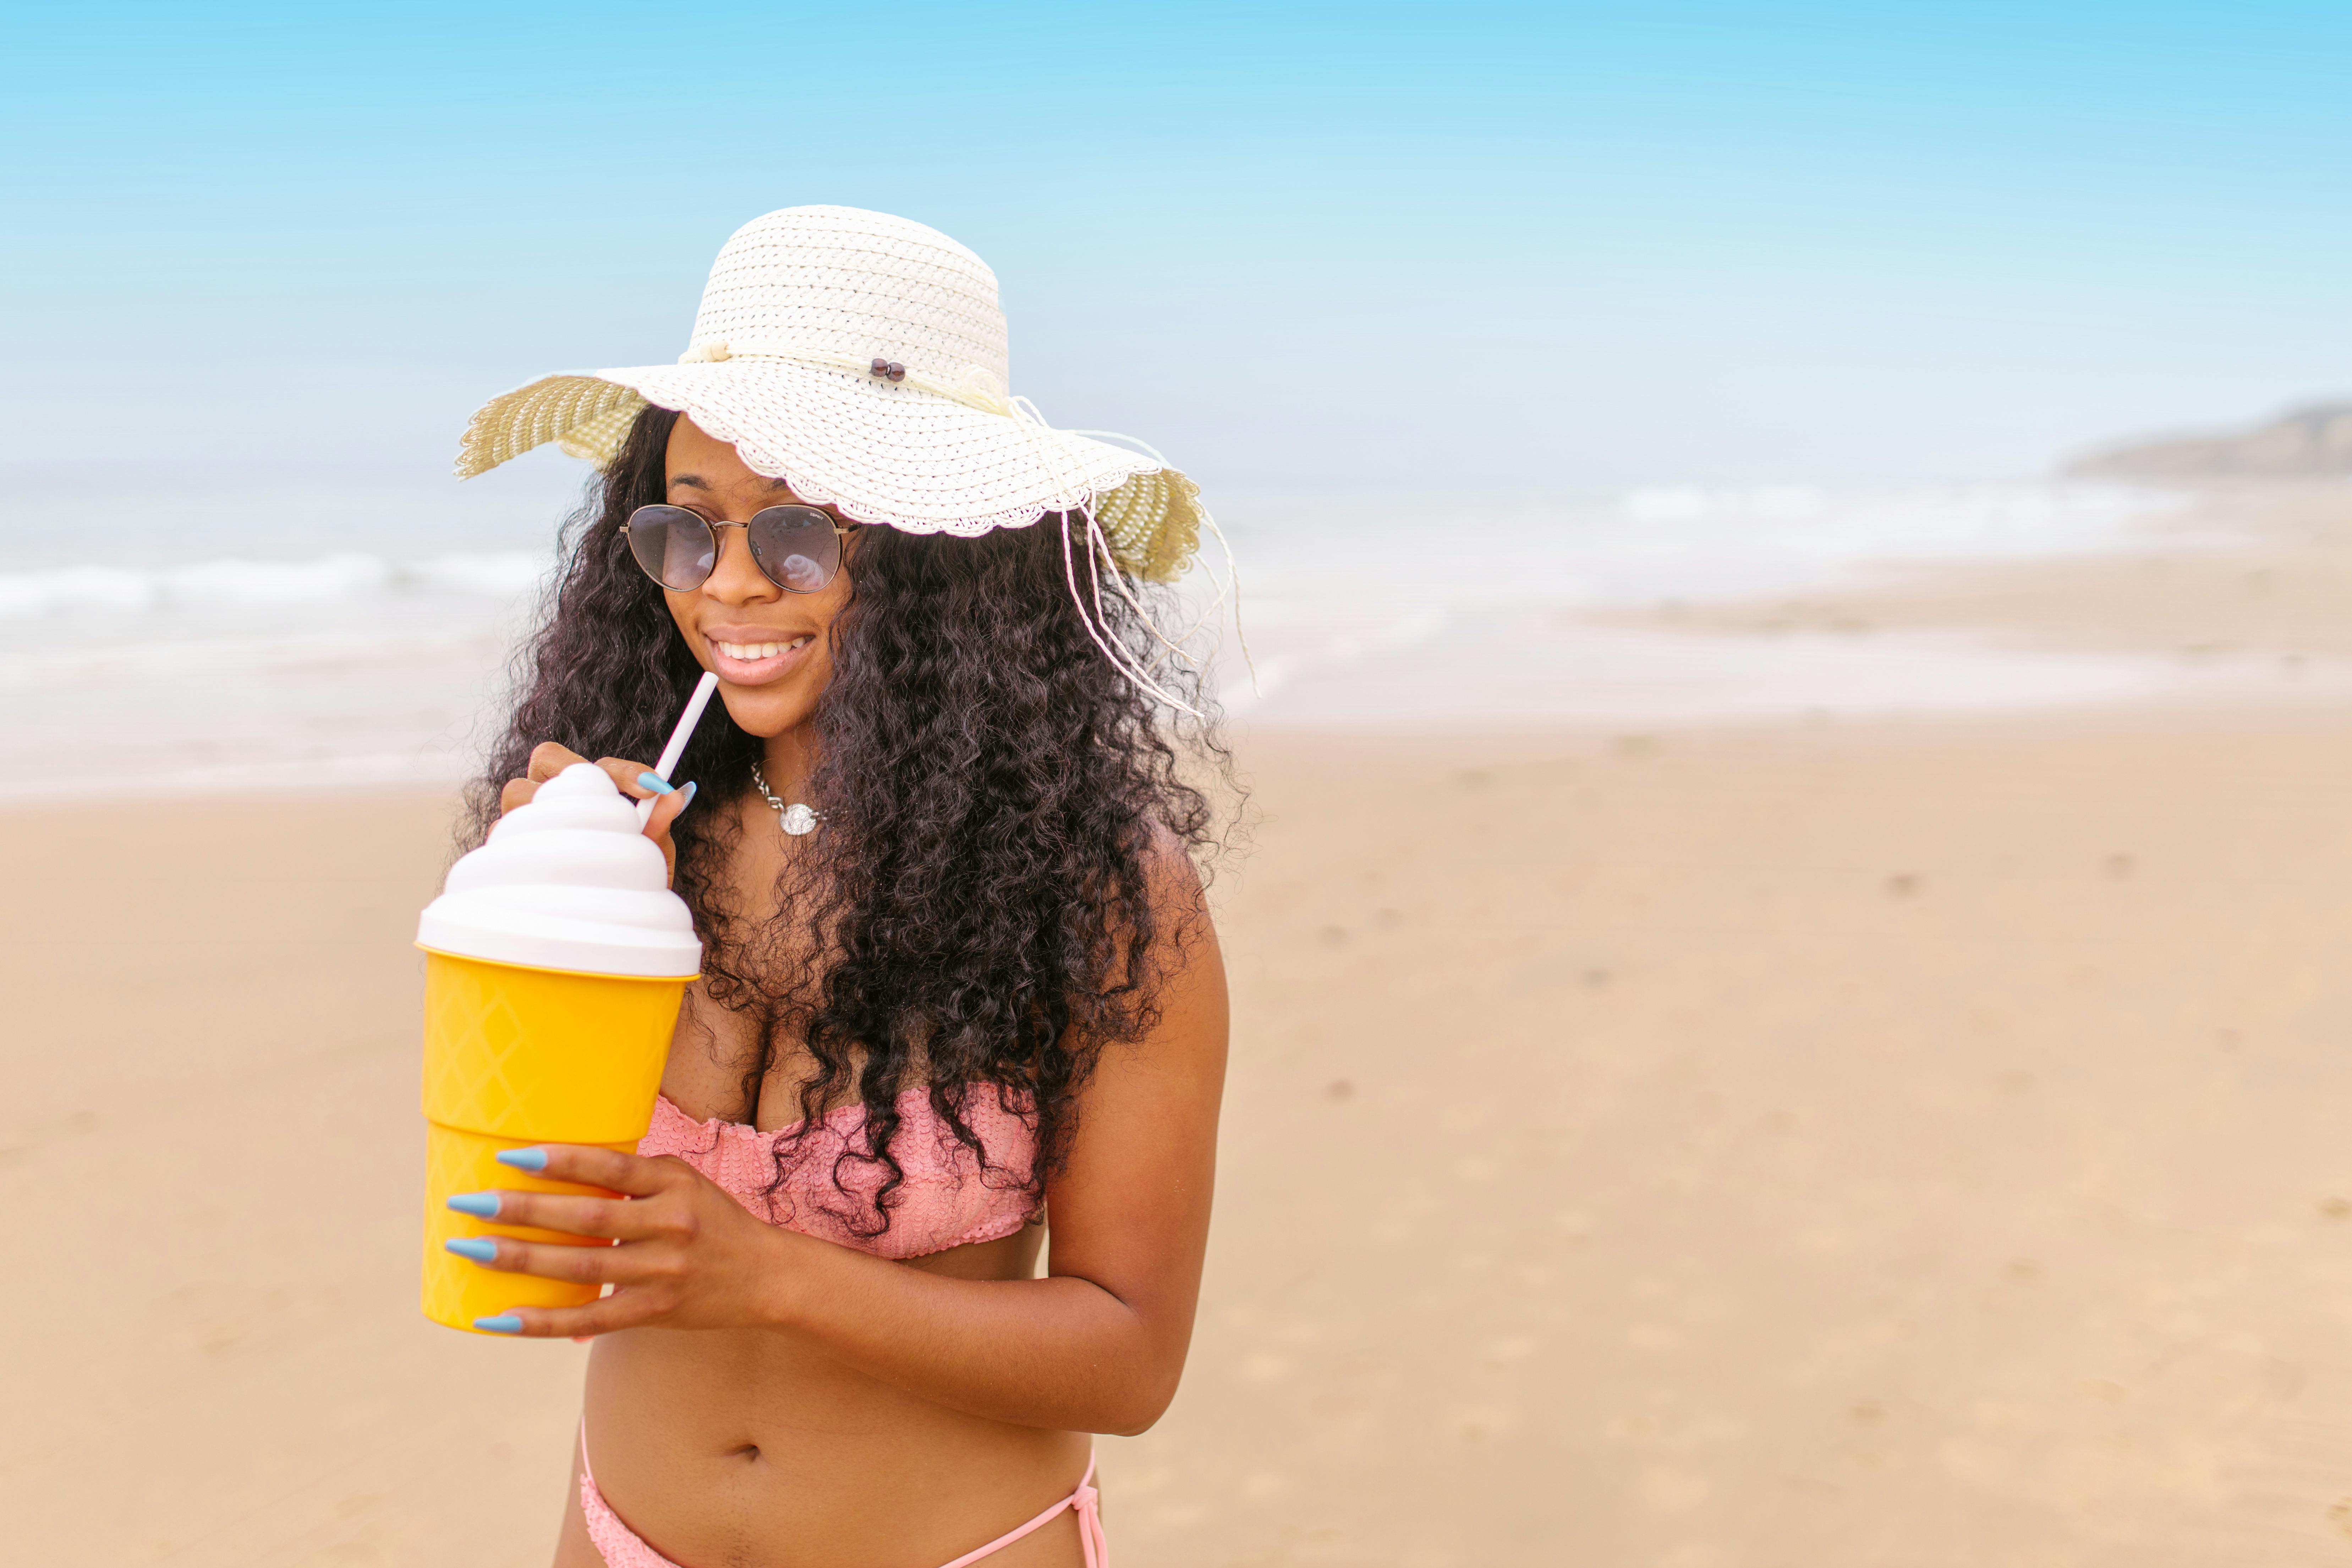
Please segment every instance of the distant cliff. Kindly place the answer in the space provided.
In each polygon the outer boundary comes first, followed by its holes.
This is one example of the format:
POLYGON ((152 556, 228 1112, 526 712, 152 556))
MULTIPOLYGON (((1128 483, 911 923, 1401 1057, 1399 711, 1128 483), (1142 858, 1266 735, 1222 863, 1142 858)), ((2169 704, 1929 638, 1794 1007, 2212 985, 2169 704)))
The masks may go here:
POLYGON ((2352 401, 2299 407, 2258 428, 2239 432, 2147 439, 2097 450, 2065 465, 2063 472, 2072 477, 2146 480, 2247 478, 2305 478, 2352 476, 2352 401))

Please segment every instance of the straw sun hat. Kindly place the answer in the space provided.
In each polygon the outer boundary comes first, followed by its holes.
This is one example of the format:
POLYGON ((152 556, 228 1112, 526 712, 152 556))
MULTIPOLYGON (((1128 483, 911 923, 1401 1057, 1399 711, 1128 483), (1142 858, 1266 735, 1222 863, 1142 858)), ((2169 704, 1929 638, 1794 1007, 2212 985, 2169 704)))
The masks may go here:
POLYGON ((677 363, 550 375, 492 399, 471 417, 455 470, 468 479, 547 442, 600 465, 611 461, 636 415, 649 404, 682 412, 709 435, 733 445, 751 469, 785 481, 803 502, 832 506, 848 519, 915 531, 967 535, 1032 523, 1047 512, 1083 512, 1091 547, 1077 574, 1089 573, 1098 548, 1135 578, 1173 581, 1194 551, 1203 516, 1195 484, 1159 458, 1047 426, 1030 403, 1009 395, 1006 330, 993 273, 971 251, 923 224, 843 205, 807 205, 774 211, 742 226, 723 246, 709 273, 688 349, 677 363))

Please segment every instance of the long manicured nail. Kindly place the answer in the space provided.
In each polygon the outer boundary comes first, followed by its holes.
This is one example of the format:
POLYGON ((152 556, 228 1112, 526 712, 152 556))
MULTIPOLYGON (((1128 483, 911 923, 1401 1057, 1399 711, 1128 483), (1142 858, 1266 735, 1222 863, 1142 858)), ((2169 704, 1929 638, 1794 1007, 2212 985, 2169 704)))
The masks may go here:
POLYGON ((680 808, 681 812, 690 805, 698 786, 696 782, 691 781, 683 788, 683 798, 680 808))
POLYGON ((650 770, 639 774, 636 783, 657 795, 667 795, 675 792, 676 787, 650 770))
POLYGON ((501 1200, 496 1192, 477 1192, 455 1194, 446 1199, 446 1207, 453 1211, 486 1218, 495 1217, 499 1212, 501 1200))
POLYGON ((457 1237, 445 1240, 444 1247, 447 1252, 481 1263, 488 1263, 495 1260, 497 1253, 496 1243, 488 1238, 474 1237, 457 1237))
POLYGON ((491 1333, 509 1334, 520 1333, 523 1326, 519 1315, 510 1312, 481 1317, 474 1320, 472 1325, 476 1330, 491 1333))
POLYGON ((547 1163, 546 1150, 537 1147, 527 1147, 499 1151, 495 1157, 497 1161, 515 1168, 530 1172, 540 1172, 545 1169, 547 1163))

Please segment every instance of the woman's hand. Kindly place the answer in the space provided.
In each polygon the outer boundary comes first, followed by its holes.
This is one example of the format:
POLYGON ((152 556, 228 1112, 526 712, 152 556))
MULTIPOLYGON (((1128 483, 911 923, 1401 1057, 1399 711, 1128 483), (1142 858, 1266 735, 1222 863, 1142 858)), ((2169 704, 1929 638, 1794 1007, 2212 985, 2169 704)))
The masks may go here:
POLYGON ((589 1146, 551 1145, 506 1152, 501 1160, 551 1179, 602 1187, 625 1195, 603 1198, 509 1190, 467 1197, 496 1196, 495 1221, 614 1241, 610 1247, 561 1245, 492 1237, 493 1257, 477 1260, 482 1268, 583 1283, 612 1283, 614 1293, 578 1309, 517 1309, 505 1315, 520 1325, 509 1331, 529 1337, 585 1337, 644 1325, 698 1330, 772 1324, 779 1272, 791 1267, 780 1255, 805 1238, 759 1221, 706 1177, 674 1157, 647 1158, 589 1146))
MULTIPOLYGON (((509 780, 500 790, 500 813, 509 812, 532 800, 540 785, 565 768, 588 760, 556 742, 540 743, 530 755, 526 777, 509 780)), ((667 875, 674 880, 675 849, 671 826, 693 796, 694 785, 661 794, 643 832, 663 851, 667 875)), ((608 773, 626 797, 642 800, 658 793, 639 780, 651 772, 646 764, 615 758, 602 758, 595 764, 608 773)))

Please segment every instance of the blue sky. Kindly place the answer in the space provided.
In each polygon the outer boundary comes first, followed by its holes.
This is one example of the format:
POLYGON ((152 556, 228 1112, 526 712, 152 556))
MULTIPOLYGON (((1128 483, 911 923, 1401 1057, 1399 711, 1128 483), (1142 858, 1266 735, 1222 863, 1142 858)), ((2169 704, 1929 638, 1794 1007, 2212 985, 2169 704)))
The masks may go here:
POLYGON ((1060 423, 1134 431, 1214 487, 1478 489, 1690 479, 1973 477, 2033 473, 2080 443, 2148 426, 2250 417, 2302 396, 2352 392, 2352 6, 2294 5, 26 5, 1 18, 4 247, 5 463, 59 469, 141 463, 219 478, 320 465, 416 481, 444 472, 459 425, 479 397, 551 369, 675 358, 712 253, 735 225, 770 207, 826 200, 906 213, 972 245, 1003 279, 1017 384, 1060 423))

